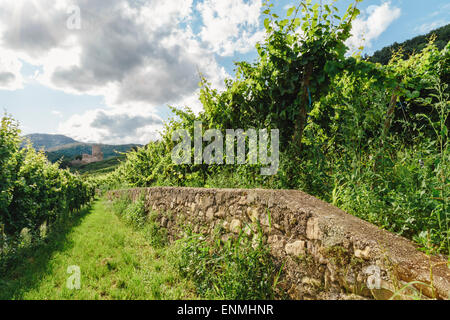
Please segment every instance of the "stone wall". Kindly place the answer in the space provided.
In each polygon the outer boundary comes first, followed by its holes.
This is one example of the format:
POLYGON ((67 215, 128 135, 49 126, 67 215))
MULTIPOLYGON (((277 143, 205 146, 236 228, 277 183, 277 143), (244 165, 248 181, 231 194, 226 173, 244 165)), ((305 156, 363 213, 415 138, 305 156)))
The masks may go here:
POLYGON ((178 188, 156 187, 158 188, 136 189, 109 192, 110 199, 126 192, 134 199, 145 195, 147 210, 159 212, 159 220, 162 226, 167 228, 172 239, 182 236, 182 225, 190 224, 195 232, 209 235, 216 227, 223 227, 224 232, 223 237, 230 237, 242 231, 250 237, 254 234, 259 225, 269 246, 274 259, 283 268, 282 287, 292 299, 362 299, 369 298, 386 299, 410 282, 418 282, 402 291, 398 298, 406 299, 419 291, 427 298, 448 299, 450 292, 450 270, 444 257, 428 256, 420 252, 415 244, 406 239, 380 229, 333 206, 300 191, 178 188))

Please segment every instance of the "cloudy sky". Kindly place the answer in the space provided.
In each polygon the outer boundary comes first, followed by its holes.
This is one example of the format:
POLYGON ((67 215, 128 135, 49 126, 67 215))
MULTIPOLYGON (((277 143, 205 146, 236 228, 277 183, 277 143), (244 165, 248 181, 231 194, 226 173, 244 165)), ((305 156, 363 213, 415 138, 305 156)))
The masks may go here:
MULTIPOLYGON (((145 143, 156 138, 162 124, 170 115, 167 105, 188 106, 197 111, 202 110, 197 98, 200 71, 216 88, 222 88, 224 79, 234 75, 233 61, 254 61, 255 55, 254 44, 263 37, 262 0, 19 0, 0 0, 0 107, 19 120, 24 133, 61 133, 81 141, 118 144, 123 143, 145 143)), ((368 54, 396 41, 400 42, 443 25, 450 23, 450 5, 447 0, 365 0, 359 6, 363 14, 354 23, 353 36, 348 42, 348 47, 355 48, 364 45, 368 54)), ((280 15, 297 2, 293 0, 274 0, 276 10, 280 15)), ((337 6, 344 11, 352 0, 338 0, 337 6)))

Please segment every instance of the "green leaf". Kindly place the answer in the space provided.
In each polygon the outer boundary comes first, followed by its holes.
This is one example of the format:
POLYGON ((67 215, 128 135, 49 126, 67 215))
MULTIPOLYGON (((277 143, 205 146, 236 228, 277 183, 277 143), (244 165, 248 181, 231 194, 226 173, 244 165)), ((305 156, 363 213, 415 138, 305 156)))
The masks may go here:
POLYGON ((293 13, 296 8, 294 7, 290 7, 292 8, 289 8, 287 12, 287 16, 290 17, 293 13))
POLYGON ((285 19, 283 20, 278 23, 280 27, 285 27, 289 22, 289 20, 287 19, 285 19))
POLYGON ((442 128, 441 135, 443 138, 447 137, 448 134, 448 130, 446 126, 445 126, 442 128))
POLYGON ((356 18, 360 13, 360 10, 356 8, 355 8, 353 12, 352 18, 356 18))

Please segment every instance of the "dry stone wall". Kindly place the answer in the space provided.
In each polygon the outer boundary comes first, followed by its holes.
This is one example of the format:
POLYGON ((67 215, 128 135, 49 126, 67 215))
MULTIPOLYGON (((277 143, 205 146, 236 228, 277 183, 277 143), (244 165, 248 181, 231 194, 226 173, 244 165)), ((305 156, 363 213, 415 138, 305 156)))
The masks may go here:
POLYGON ((418 291, 422 293, 424 298, 448 299, 450 292, 450 271, 447 260, 442 257, 428 256, 418 250, 417 246, 409 240, 380 229, 329 204, 300 191, 288 190, 269 190, 211 189, 155 187, 151 188, 114 191, 109 193, 110 200, 126 192, 133 200, 143 196, 148 210, 158 212, 158 218, 161 226, 167 228, 171 239, 182 237, 184 226, 190 225, 194 232, 210 235, 218 228, 224 231, 222 237, 226 238, 243 232, 250 237, 255 234, 258 227, 262 232, 274 259, 279 266, 283 266, 282 287, 291 299, 387 299, 398 293, 397 298, 407 298, 418 291), (415 283, 402 291, 398 291, 411 281, 415 283))

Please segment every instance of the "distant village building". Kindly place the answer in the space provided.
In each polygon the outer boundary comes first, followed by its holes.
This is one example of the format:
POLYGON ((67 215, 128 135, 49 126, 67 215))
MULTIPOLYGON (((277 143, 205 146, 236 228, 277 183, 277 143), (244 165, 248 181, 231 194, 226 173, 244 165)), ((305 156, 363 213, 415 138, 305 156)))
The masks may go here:
POLYGON ((104 155, 101 151, 101 146, 99 145, 93 145, 92 148, 92 155, 88 154, 83 154, 81 160, 75 160, 71 162, 74 165, 87 164, 101 161, 104 159, 104 155))

